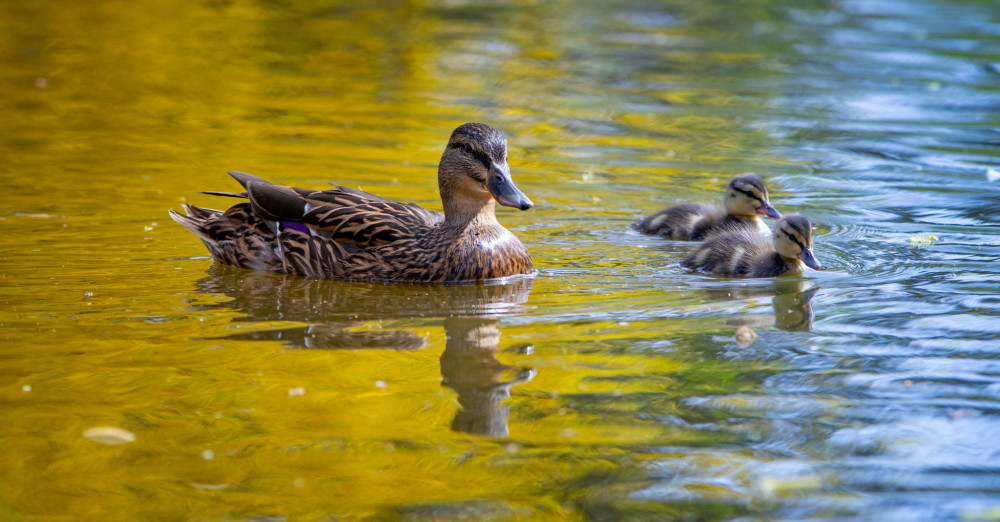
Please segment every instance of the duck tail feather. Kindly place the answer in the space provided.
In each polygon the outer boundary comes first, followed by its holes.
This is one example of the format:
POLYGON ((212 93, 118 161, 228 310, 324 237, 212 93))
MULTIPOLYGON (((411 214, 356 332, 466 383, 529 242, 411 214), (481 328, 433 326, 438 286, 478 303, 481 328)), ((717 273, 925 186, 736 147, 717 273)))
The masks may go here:
POLYGON ((307 202, 295 189, 263 182, 262 183, 250 182, 247 186, 247 192, 255 213, 264 218, 273 221, 285 221, 300 222, 307 210, 307 202))
POLYGON ((211 239, 205 234, 203 226, 203 219, 192 215, 189 209, 189 215, 182 214, 172 209, 168 211, 170 216, 174 221, 183 226, 199 237, 205 240, 211 239))
POLYGON ((240 198, 244 199, 248 198, 248 194, 245 192, 234 192, 212 191, 201 191, 200 194, 229 197, 240 198))
POLYGON ((252 182, 266 184, 270 184, 270 183, 254 175, 239 171, 228 171, 227 173, 235 179, 246 189, 248 189, 248 185, 252 182))
POLYGON ((223 211, 208 208, 200 207, 188 204, 183 204, 186 215, 199 220, 204 220, 219 216, 223 214, 223 211))

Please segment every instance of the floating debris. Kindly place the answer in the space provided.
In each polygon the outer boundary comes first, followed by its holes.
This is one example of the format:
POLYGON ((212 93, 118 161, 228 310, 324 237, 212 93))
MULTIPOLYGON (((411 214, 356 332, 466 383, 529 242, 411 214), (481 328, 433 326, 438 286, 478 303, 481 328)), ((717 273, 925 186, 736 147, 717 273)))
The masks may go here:
POLYGON ((201 452, 201 458, 204 460, 213 460, 215 457, 215 452, 210 449, 206 449, 201 452))
POLYGON ((751 345, 756 340, 757 336, 756 332, 751 327, 744 325, 738 328, 735 335, 736 342, 739 346, 744 347, 751 345))
POLYGON ((288 396, 292 397, 297 396, 301 396, 306 394, 306 389, 303 387, 295 387, 297 388, 293 388, 288 391, 288 396))
POLYGON ((57 215, 53 214, 41 213, 30 213, 16 212, 15 215, 19 217, 36 218, 45 219, 60 218, 64 218, 64 216, 57 215))
POLYGON ((224 483, 222 484, 209 484, 189 483, 190 486, 196 489, 214 491, 224 490, 229 488, 229 485, 224 483))
POLYGON ((909 238, 909 243, 910 247, 915 248, 930 246, 934 244, 934 242, 938 240, 938 237, 930 234, 923 234, 919 235, 914 235, 909 238))
POLYGON ((116 445, 134 442, 136 438, 135 434, 127 430, 121 428, 109 426, 102 426, 88 429, 83 432, 83 436, 94 441, 110 445, 116 445))
POLYGON ((1000 171, 993 168, 988 168, 986 174, 988 182, 995 182, 1000 180, 1000 171))

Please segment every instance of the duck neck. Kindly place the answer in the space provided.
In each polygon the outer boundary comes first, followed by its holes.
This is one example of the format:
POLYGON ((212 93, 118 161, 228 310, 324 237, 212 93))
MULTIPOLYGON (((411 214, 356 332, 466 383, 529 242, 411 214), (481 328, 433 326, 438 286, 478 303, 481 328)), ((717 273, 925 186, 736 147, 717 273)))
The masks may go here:
POLYGON ((445 223, 455 228, 463 229, 472 226, 486 226, 497 224, 495 213, 495 200, 491 199, 452 198, 444 200, 445 223))

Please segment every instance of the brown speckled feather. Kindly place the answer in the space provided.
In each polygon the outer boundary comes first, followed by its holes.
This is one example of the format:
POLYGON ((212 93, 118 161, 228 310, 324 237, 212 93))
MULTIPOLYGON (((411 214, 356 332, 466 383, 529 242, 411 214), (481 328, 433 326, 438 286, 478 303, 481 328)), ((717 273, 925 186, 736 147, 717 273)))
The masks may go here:
POLYGON ((171 217, 201 238, 216 261, 239 267, 319 278, 422 283, 444 283, 486 280, 533 272, 532 258, 522 243, 495 220, 493 197, 487 187, 500 175, 504 201, 526 210, 532 203, 512 184, 506 165, 506 140, 495 128, 480 124, 467 124, 457 128, 439 166, 439 183, 448 217, 411 203, 400 203, 359 190, 335 185, 335 189, 316 191, 276 185, 246 173, 230 172, 246 189, 246 194, 217 192, 211 194, 248 198, 250 203, 240 203, 223 212, 185 205, 186 216, 170 210, 171 217))
POLYGON ((247 191, 255 212, 271 220, 301 223, 313 230, 325 231, 323 235, 340 242, 354 243, 362 247, 383 245, 409 238, 422 227, 431 226, 443 221, 445 216, 410 203, 406 204, 393 201, 359 190, 335 185, 336 189, 321 191, 312 191, 276 185, 240 172, 241 177, 251 177, 246 182, 247 191))
POLYGON ((364 249, 346 256, 337 251, 337 243, 328 239, 291 230, 281 233, 282 254, 289 265, 288 272, 314 278, 330 278, 372 281, 396 281, 438 283, 485 280, 529 273, 534 269, 528 250, 507 230, 485 228, 461 231, 443 227, 433 227, 418 233, 416 237, 397 241, 390 244, 364 249))
POLYGON ((173 219, 195 233, 207 247, 212 257, 222 263, 252 269, 278 271, 273 268, 281 262, 273 250, 275 234, 269 225, 255 215, 249 203, 242 203, 234 206, 225 212, 188 205, 184 205, 187 216, 171 210, 170 214, 173 219))

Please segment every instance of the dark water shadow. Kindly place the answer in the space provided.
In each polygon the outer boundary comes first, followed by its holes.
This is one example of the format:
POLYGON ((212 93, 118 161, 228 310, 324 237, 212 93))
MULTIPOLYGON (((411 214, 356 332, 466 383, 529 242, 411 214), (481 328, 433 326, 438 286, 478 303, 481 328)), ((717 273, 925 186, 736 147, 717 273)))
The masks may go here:
POLYGON ((364 324, 373 321, 417 319, 440 320, 447 336, 446 347, 440 358, 442 384, 457 392, 460 408, 452 424, 455 431, 496 436, 507 436, 508 407, 504 404, 513 385, 531 380, 536 372, 531 368, 516 368, 502 364, 497 357, 501 335, 499 318, 523 312, 533 284, 532 278, 511 279, 504 284, 457 286, 421 286, 366 284, 316 280, 238 269, 215 265, 204 278, 195 283, 199 293, 227 296, 227 301, 192 306, 196 310, 234 310, 243 315, 233 321, 246 324, 293 322, 296 326, 254 329, 215 338, 248 341, 279 341, 292 348, 357 350, 364 349, 415 350, 425 347, 426 339, 407 330, 377 329, 357 329, 364 324))

